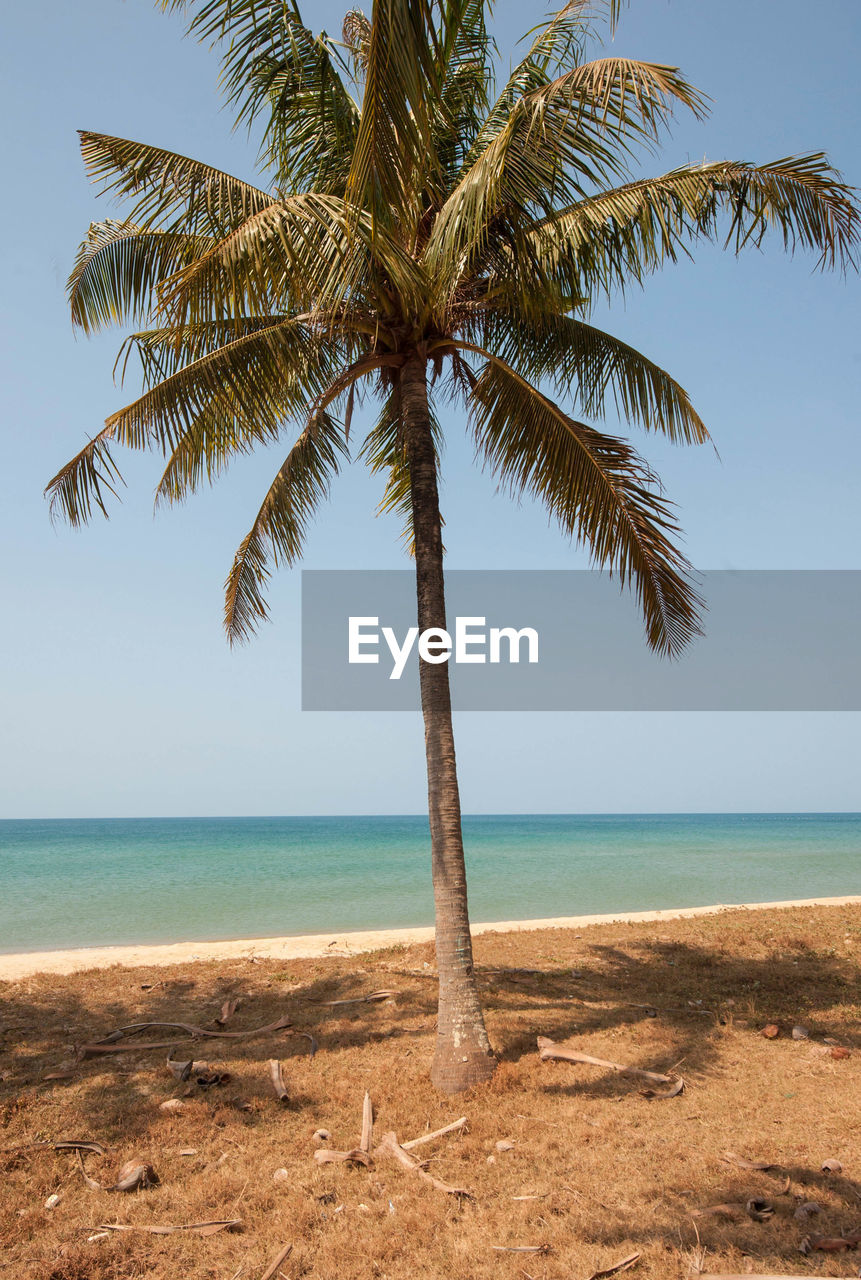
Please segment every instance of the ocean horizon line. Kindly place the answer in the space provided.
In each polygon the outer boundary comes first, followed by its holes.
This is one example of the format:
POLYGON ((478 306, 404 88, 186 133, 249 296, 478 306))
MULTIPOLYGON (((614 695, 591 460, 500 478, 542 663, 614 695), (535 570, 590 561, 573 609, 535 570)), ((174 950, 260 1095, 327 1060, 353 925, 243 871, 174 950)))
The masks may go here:
MULTIPOLYGON (((462 818, 484 818, 570 817, 575 818, 619 817, 629 818, 670 816, 675 817, 767 817, 832 816, 861 817, 861 809, 658 809, 577 810, 548 809, 544 810, 462 810, 462 818)), ((201 821, 284 820, 295 819, 302 820, 324 819, 347 820, 355 818, 372 819, 428 818, 426 810, 404 812, 292 813, 146 814, 0 816, 0 822, 201 821)))

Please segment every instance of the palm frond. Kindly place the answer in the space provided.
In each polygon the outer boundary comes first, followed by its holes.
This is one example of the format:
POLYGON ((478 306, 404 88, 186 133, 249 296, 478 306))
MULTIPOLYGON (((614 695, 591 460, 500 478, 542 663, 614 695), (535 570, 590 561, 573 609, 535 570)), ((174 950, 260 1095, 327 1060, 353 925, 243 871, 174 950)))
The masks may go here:
POLYGON ((116 484, 124 483, 111 454, 109 443, 115 433, 113 427, 105 427, 50 480, 44 492, 49 501, 49 510, 52 521, 63 517, 73 528, 87 523, 97 508, 107 519, 106 492, 117 498, 116 484))
POLYGON ((558 201, 566 202, 627 175, 629 157, 635 144, 654 140, 677 102, 701 115, 704 101, 675 68, 609 57, 574 69, 518 98, 504 123, 479 154, 446 201, 434 225, 425 256, 432 275, 467 271, 493 242, 494 220, 500 219, 499 233, 508 234, 529 218, 531 212, 551 210, 558 201))
POLYGON ((210 250, 215 242, 209 238, 181 233, 143 229, 129 222, 106 220, 91 224, 87 238, 81 243, 67 287, 73 322, 89 334, 107 326, 130 320, 136 322, 149 315, 154 307, 156 290, 163 281, 210 250))
POLYGON ((371 24, 365 13, 361 9, 353 8, 346 13, 342 25, 342 38, 352 60, 355 77, 365 76, 370 54, 371 24))
POLYGON ((119 369, 120 383, 124 382, 132 355, 138 356, 144 389, 148 390, 157 383, 177 372, 186 365, 242 337, 276 325, 291 318, 283 313, 251 317, 241 316, 223 321, 208 321, 179 328, 167 325, 129 334, 122 343, 114 367, 115 376, 119 369))
POLYGON ((223 236, 271 202, 271 195, 222 171, 182 155, 142 143, 82 130, 80 134, 82 156, 91 178, 102 183, 101 194, 112 193, 117 199, 134 198, 135 202, 128 215, 128 221, 146 228, 154 227, 196 235, 223 236))
POLYGON ((308 405, 331 382, 332 364, 341 355, 336 346, 321 344, 302 320, 292 319, 243 336, 185 366, 106 420, 105 427, 55 476, 46 489, 53 511, 75 526, 89 519, 95 506, 106 514, 104 490, 116 494, 113 485, 120 477, 109 451, 109 441, 137 450, 155 448, 177 459, 159 485, 159 499, 179 500, 194 489, 204 475, 217 476, 232 456, 276 439, 288 417, 307 415, 308 405), (195 449, 181 443, 192 432, 195 449))
POLYGON ((269 489, 251 528, 238 549, 225 585, 224 625, 231 644, 249 639, 268 616, 264 593, 271 572, 270 563, 293 564, 300 555, 308 524, 320 503, 327 497, 332 476, 338 472, 340 457, 346 455, 341 426, 324 411, 304 430, 286 458, 269 489))
POLYGON ((861 217, 848 188, 821 152, 756 166, 733 161, 682 167, 656 178, 643 179, 583 200, 537 222, 530 236, 537 256, 546 271, 564 281, 566 289, 591 297, 599 290, 608 294, 632 281, 640 282, 667 259, 674 261, 700 238, 718 239, 723 217, 730 221, 724 244, 738 252, 747 244, 759 245, 769 230, 778 234, 789 251, 801 248, 820 252, 820 267, 854 265, 861 217))
POLYGON ((549 380, 558 394, 572 397, 586 417, 604 419, 608 401, 623 420, 666 435, 673 443, 702 444, 711 438, 685 390, 666 371, 631 346, 608 333, 571 316, 554 314, 548 310, 537 320, 528 320, 521 314, 494 312, 476 323, 477 342, 490 349, 531 383, 549 380))
POLYGON ((679 532, 669 502, 656 491, 656 478, 628 443, 572 419, 501 360, 487 352, 476 352, 488 360, 472 393, 471 424, 479 453, 494 476, 517 497, 527 493, 541 501, 567 534, 589 546, 594 564, 618 574, 623 586, 632 585, 645 620, 649 645, 661 654, 676 656, 700 630, 698 610, 702 603, 691 581, 692 568, 672 540, 679 532))
MULTIPOLYGON (((228 455, 277 439, 287 419, 307 412, 308 405, 325 390, 339 354, 338 349, 322 343, 303 320, 290 318, 242 336, 179 369, 107 420, 119 442, 134 449, 156 447, 166 454, 173 452, 191 426, 200 420, 214 427, 218 434, 205 442, 216 474, 228 455)), ((176 490, 170 496, 180 498, 185 494, 176 490)))
POLYGON ((424 302, 422 275, 417 265, 400 244, 381 230, 374 230, 369 215, 355 214, 341 198, 332 195, 306 193, 287 197, 262 210, 177 277, 162 297, 162 307, 169 315, 194 321, 225 318, 234 314, 295 309, 331 314, 367 307, 370 294, 376 307, 375 281, 388 282, 414 313, 424 302))
MULTIPOLYGON (((377 420, 365 438, 359 456, 367 462, 372 474, 385 476, 385 488, 377 509, 377 515, 393 513, 402 521, 402 541, 409 556, 414 555, 414 535, 409 466, 405 446, 399 382, 395 379, 388 388, 377 420)), ((439 458, 442 452, 443 432, 431 400, 429 400, 429 423, 435 450, 439 458)), ((442 527, 446 522, 440 517, 442 527)))
POLYGON ((440 88, 439 45, 434 22, 435 0, 374 0, 361 113, 347 189, 348 199, 358 209, 369 210, 375 227, 399 225, 407 242, 421 212, 420 194, 426 186, 425 175, 434 173, 439 165, 433 151, 433 103, 438 100, 440 88))

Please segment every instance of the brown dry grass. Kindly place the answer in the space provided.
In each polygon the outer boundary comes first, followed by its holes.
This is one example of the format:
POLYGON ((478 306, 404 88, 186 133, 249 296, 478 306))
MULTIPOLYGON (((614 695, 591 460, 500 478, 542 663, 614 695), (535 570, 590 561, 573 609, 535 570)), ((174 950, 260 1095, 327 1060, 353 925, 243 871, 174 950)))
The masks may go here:
POLYGON ((858 1268, 859 1255, 798 1254, 804 1229, 791 1217, 800 1197, 823 1206, 812 1230, 834 1235, 861 1222, 858 981, 861 907, 851 906, 744 913, 669 922, 479 937, 475 946, 491 1035, 502 1059, 491 1084, 452 1101, 437 1096, 426 1077, 433 1043, 435 990, 431 947, 381 952, 356 959, 199 963, 164 969, 108 970, 63 977, 43 976, 0 986, 0 1083, 3 1273, 24 1280, 169 1280, 258 1280, 284 1243, 294 1243, 281 1275, 325 1280, 576 1279, 639 1249, 635 1279, 686 1277, 706 1250, 706 1270, 844 1276, 858 1268), (231 1084, 188 1098, 180 1114, 163 1114, 158 1103, 180 1093, 158 1050, 86 1062, 70 1083, 42 1079, 70 1057, 69 1044, 103 1036, 118 1025, 150 1018, 208 1024, 231 994, 243 998, 230 1029, 262 1025, 285 1013, 319 1038, 320 1052, 310 1061, 305 1040, 283 1034, 245 1042, 195 1043, 196 1055, 233 1074, 231 1084), (325 1126, 339 1149, 357 1144, 365 1089, 377 1108, 377 1137, 390 1128, 404 1141, 466 1113, 470 1131, 423 1148, 435 1176, 475 1192, 463 1202, 435 1191, 395 1163, 379 1160, 371 1170, 314 1164, 312 1132, 325 1126), (648 1102, 636 1082, 590 1067, 538 1061, 536 1035, 568 1040, 588 1054, 661 1070, 678 1065, 689 1087, 673 1101, 648 1102), (87 1189, 72 1155, 41 1150, 9 1155, 18 1143, 88 1137, 112 1148, 107 1158, 87 1157, 88 1173, 106 1183, 124 1160, 136 1155, 153 1162, 161 1186, 129 1195, 87 1189), (87 1242, 100 1223, 177 1223, 241 1216, 242 1234, 151 1236, 131 1232, 87 1242), (777 1206, 772 1221, 693 1219, 692 1208, 766 1196, 777 1206), (789 1194, 780 1194, 784 1173, 746 1173, 719 1160, 726 1150, 777 1162, 791 1178, 789 1194), (380 987, 398 988, 394 1002, 328 1007, 313 1002, 367 993, 380 987), (280 1106, 268 1082, 266 1059, 281 1057, 292 1101, 280 1106), (821 1041, 829 1034, 853 1051, 836 1062, 821 1041), (498 1253, 493 1246, 543 1245, 547 1253, 498 1253), (811 1042, 795 1042, 786 1033, 798 1021, 811 1030, 811 1042), (842 1176, 822 1175, 820 1165, 830 1156, 843 1162, 842 1176), (771 1042, 758 1033, 768 1021, 781 1023, 784 1035, 771 1042), (62 1198, 51 1211, 43 1203, 54 1192, 62 1198), (500 1138, 515 1143, 510 1151, 496 1152, 500 1138))

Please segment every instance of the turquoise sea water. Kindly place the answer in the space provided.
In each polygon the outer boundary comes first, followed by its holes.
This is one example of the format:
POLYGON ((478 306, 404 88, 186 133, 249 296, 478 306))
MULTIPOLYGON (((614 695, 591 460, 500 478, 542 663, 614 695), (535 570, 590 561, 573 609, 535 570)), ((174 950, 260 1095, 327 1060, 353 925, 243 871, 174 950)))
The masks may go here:
MULTIPOLYGON (((433 921, 426 817, 364 817, 42 820, 0 820, 0 952, 10 952, 92 945, 254 937, 428 924, 433 921)), ((861 894, 861 814, 675 815, 552 815, 476 816, 464 818, 472 920, 492 921, 685 906, 861 894)))

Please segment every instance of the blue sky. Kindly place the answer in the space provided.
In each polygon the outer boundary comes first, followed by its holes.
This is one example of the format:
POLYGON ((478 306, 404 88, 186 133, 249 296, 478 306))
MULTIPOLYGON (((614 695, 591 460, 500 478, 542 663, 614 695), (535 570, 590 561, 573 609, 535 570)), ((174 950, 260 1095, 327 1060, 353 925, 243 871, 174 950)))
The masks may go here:
MULTIPOLYGON (((182 25, 142 0, 47 1, 13 7, 4 20, 3 80, 4 146, 2 369, 2 581, 0 817, 414 812, 425 806, 423 743, 418 716, 299 712, 299 576, 294 570, 274 579, 271 597, 273 622, 250 647, 230 652, 220 631, 221 583, 278 460, 277 453, 244 460, 212 491, 153 519, 151 498, 159 459, 129 457, 123 505, 82 532, 50 527, 41 489, 53 473, 136 388, 115 388, 110 373, 120 334, 88 341, 72 332, 64 299, 64 279, 89 221, 108 214, 83 176, 75 129, 87 128, 150 141, 251 177, 255 151, 220 104, 216 55, 182 37, 182 25)), ((642 434, 637 441, 679 505, 689 558, 703 568, 858 568, 859 384, 861 365, 859 278, 813 274, 810 258, 788 259, 775 242, 738 260, 706 247, 597 319, 671 370, 691 394, 721 450, 677 450, 642 434)), ((857 766, 861 721, 857 714, 500 714, 462 714, 456 725, 464 809, 470 812, 861 809, 857 766)), ((707 123, 683 120, 651 168, 666 169, 689 158, 765 160, 824 147, 850 183, 861 184, 857 68, 861 59, 861 11, 853 0, 633 0, 616 37, 617 52, 679 65, 714 101, 707 123)), ((586 565, 535 507, 512 505, 473 464, 460 420, 449 418, 442 495, 450 565, 459 568, 566 568, 586 565)), ((306 565, 313 568, 403 568, 397 524, 375 516, 378 485, 357 466, 340 478, 307 543, 306 565)), ((506 57, 522 25, 522 4, 499 0, 495 32, 506 57)), ((338 31, 342 8, 326 0, 307 13, 311 25, 338 31)))

